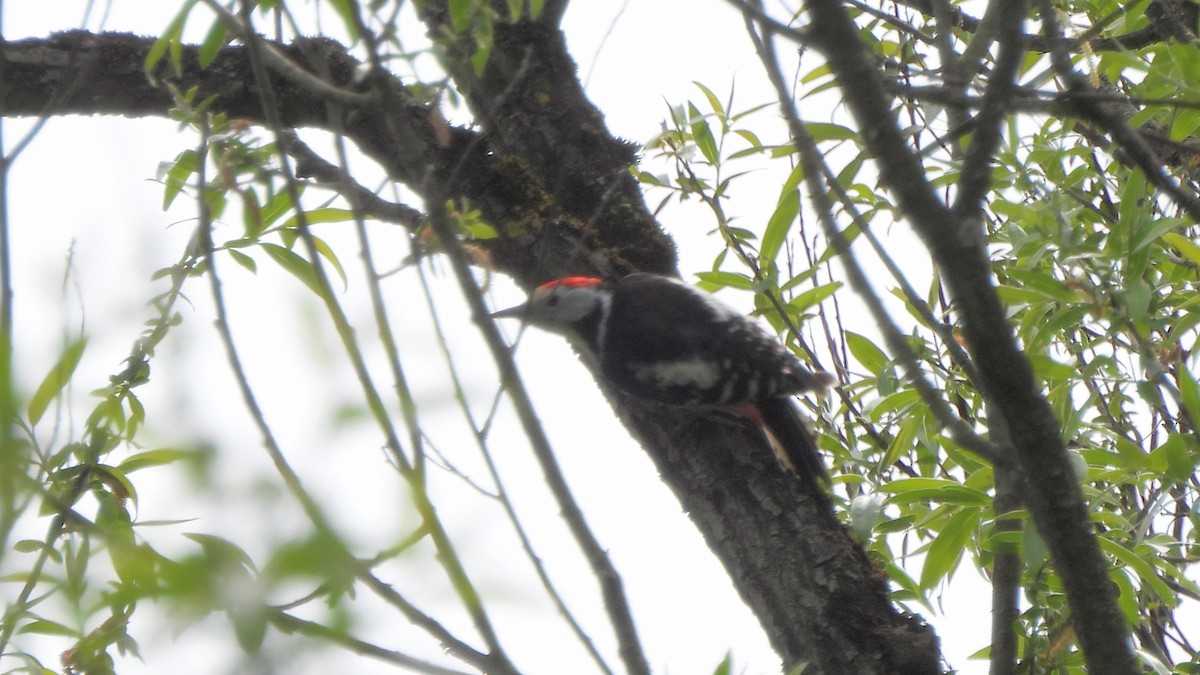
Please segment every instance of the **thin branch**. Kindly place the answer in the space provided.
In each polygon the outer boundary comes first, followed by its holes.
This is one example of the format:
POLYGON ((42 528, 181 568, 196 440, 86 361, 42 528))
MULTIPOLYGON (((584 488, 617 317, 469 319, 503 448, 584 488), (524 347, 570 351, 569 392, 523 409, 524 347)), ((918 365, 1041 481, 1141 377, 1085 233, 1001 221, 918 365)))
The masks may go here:
POLYGON ((373 658, 392 665, 431 675, 471 675, 463 671, 451 669, 358 639, 322 624, 296 617, 283 611, 275 611, 270 617, 270 623, 283 632, 299 634, 328 641, 356 654, 373 658))
POLYGON ((982 108, 974 120, 972 139, 962 163, 956 200, 952 208, 955 216, 964 222, 980 220, 985 195, 991 187, 993 156, 1002 139, 1001 129, 1008 116, 1008 104, 1015 96, 1015 83, 1025 52, 1022 28, 1026 11, 1026 3, 1004 0, 989 4, 988 16, 994 16, 999 52, 984 93, 982 108))
POLYGON ((348 91, 332 85, 300 67, 278 49, 275 45, 262 41, 258 35, 248 24, 248 19, 240 18, 215 0, 201 0, 217 15, 219 20, 235 37, 248 46, 252 43, 263 43, 258 49, 259 55, 267 67, 308 92, 323 100, 337 102, 344 105, 357 108, 375 105, 377 100, 372 96, 348 91))
POLYGON ((372 219, 399 224, 410 230, 416 229, 422 223, 423 213, 403 203, 387 201, 374 192, 355 181, 348 171, 328 161, 314 151, 292 130, 285 130, 282 138, 284 150, 296 160, 296 176, 300 178, 310 178, 321 184, 330 186, 347 201, 352 210, 372 219))
POLYGON ((524 551, 547 594, 572 631, 601 671, 607 675, 613 675, 613 672, 597 649, 594 642, 573 614, 550 577, 543 561, 534 548, 533 543, 520 519, 503 481, 492 453, 487 444, 488 431, 504 390, 498 391, 487 419, 482 426, 478 424, 467 403, 467 398, 448 347, 449 342, 442 326, 426 275, 422 267, 417 266, 426 306, 430 313, 439 344, 456 398, 469 425, 475 431, 473 435, 496 489, 496 495, 524 551))
MULTIPOLYGON (((454 589, 488 646, 494 672, 517 672, 505 654, 489 617, 445 531, 427 494, 422 488, 422 478, 413 472, 413 466, 405 456, 387 411, 367 369, 363 355, 355 342, 354 333, 344 312, 333 298, 332 287, 322 264, 320 255, 299 200, 299 192, 291 170, 288 155, 282 152, 277 156, 284 169, 285 185, 296 208, 299 235, 307 248, 322 299, 349 356, 372 414, 385 434, 387 445, 411 485, 415 504, 438 551, 440 559, 454 589)), ((245 35, 253 76, 261 92, 264 112, 276 141, 282 144, 283 126, 262 54, 265 50, 261 36, 249 29, 245 35)), ((249 28, 251 4, 244 1, 241 5, 241 19, 249 28)))
MULTIPOLYGON (((1200 201, 1193 192, 1184 189, 1166 170, 1162 161, 1144 139, 1130 127, 1124 118, 1107 106, 1084 99, 1076 99, 1074 108, 1081 116, 1101 126, 1119 147, 1142 171, 1150 183, 1169 196, 1196 222, 1200 223, 1200 201)), ((1050 0, 1040 0, 1040 12, 1047 40, 1050 44, 1050 55, 1052 67, 1066 84, 1069 91, 1089 93, 1095 91, 1086 77, 1075 69, 1065 48, 1064 41, 1057 19, 1057 9, 1050 0)))
MULTIPOLYGON (((833 212, 833 205, 822 179, 828 173, 815 142, 796 112, 768 32, 765 40, 753 32, 753 24, 747 23, 765 70, 776 89, 782 110, 805 168, 805 179, 819 219, 829 240, 841 259, 851 286, 867 306, 881 331, 889 348, 903 366, 912 384, 939 423, 956 443, 993 462, 1002 455, 1001 450, 981 438, 954 413, 935 387, 925 376, 917 356, 884 307, 850 250, 849 243, 837 225, 833 212)), ((868 224, 858 216, 855 221, 861 232, 868 232, 868 224)), ((837 182, 829 177, 830 184, 837 182)), ((848 205, 848 195, 843 195, 848 205)))
POLYGON ((807 5, 814 29, 812 44, 825 56, 877 166, 882 183, 893 193, 902 211, 934 256, 963 322, 964 336, 982 376, 983 390, 1005 419, 1021 420, 1021 425, 1011 425, 1013 443, 1027 478, 1027 501, 1062 579, 1088 666, 1093 673, 1128 673, 1136 671, 1126 622, 1119 611, 1107 561, 1099 548, 1079 484, 1075 478, 1054 412, 1040 390, 1030 362, 1015 340, 1014 331, 995 289, 983 227, 967 227, 939 200, 906 136, 899 129, 880 74, 842 3, 832 0, 812 0, 807 5))
POLYGON ((551 447, 517 371, 512 355, 492 320, 470 268, 470 263, 447 219, 442 201, 432 197, 428 200, 431 224, 443 243, 456 278, 478 326, 501 373, 503 383, 510 396, 524 430, 563 518, 591 567, 600 586, 606 609, 617 636, 620 654, 631 675, 649 675, 650 669, 639 639, 620 575, 606 552, 592 533, 557 464, 551 447))

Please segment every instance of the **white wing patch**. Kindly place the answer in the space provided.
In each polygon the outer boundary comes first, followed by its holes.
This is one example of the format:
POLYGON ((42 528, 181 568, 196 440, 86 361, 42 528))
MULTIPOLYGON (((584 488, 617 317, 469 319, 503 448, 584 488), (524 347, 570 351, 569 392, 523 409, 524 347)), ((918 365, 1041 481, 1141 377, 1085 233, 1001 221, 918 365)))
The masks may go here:
POLYGON ((693 359, 652 363, 636 363, 630 364, 634 376, 638 381, 663 387, 678 386, 688 386, 703 389, 710 389, 717 384, 721 376, 721 371, 715 363, 697 358, 693 359))

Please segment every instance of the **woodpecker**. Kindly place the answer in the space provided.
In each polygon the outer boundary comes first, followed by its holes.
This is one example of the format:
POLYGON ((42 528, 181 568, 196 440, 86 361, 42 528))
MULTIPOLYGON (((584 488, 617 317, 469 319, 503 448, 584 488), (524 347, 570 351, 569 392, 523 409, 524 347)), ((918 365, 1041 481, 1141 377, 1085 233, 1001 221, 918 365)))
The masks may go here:
POLYGON ((525 304, 493 313, 493 318, 521 318, 538 327, 566 336, 585 356, 593 359, 603 376, 617 388, 637 398, 673 406, 737 409, 761 425, 783 466, 814 485, 821 496, 819 481, 829 481, 814 442, 793 400, 794 394, 825 389, 834 379, 827 373, 809 371, 781 344, 755 322, 699 290, 673 277, 637 272, 613 282, 591 277, 571 276, 548 282, 534 290, 525 304))

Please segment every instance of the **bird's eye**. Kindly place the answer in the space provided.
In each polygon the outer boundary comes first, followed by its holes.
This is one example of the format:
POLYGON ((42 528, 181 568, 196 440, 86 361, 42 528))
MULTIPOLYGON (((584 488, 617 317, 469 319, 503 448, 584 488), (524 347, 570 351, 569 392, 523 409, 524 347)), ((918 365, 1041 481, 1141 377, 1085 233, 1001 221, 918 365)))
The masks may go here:
POLYGON ((547 305, 550 307, 555 307, 559 303, 560 297, 556 295, 551 295, 547 300, 547 305))

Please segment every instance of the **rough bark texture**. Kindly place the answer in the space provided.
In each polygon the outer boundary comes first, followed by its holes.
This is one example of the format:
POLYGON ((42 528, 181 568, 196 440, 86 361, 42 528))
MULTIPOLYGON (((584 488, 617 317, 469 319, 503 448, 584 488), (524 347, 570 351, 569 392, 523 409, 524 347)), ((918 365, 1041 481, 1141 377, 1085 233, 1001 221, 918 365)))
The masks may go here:
MULTIPOLYGON (((448 127, 436 112, 420 103, 397 81, 377 76, 354 82, 350 76, 359 65, 338 44, 318 39, 286 47, 290 58, 339 87, 366 94, 386 87, 388 103, 342 110, 283 77, 274 76, 285 125, 341 131, 397 180, 424 194, 466 198, 502 235, 487 244, 491 264, 527 287, 564 273, 586 272, 614 276, 636 270, 675 273, 674 247, 653 220, 628 169, 634 158, 633 148, 607 133, 600 113, 586 100, 556 26, 526 20, 516 25, 497 25, 491 60, 481 78, 468 71, 453 74, 479 119, 482 131, 448 127)), ((803 492, 801 483, 781 471, 760 436, 726 416, 687 416, 609 395, 621 417, 638 438, 757 616, 788 667, 808 660, 814 673, 940 673, 936 637, 921 621, 898 613, 890 603, 886 579, 818 497, 803 492)), ((115 114, 129 116, 165 116, 173 103, 164 82, 182 90, 199 87, 198 100, 217 93, 216 109, 253 121, 262 119, 261 103, 242 47, 227 47, 207 69, 198 67, 195 48, 185 48, 178 73, 165 58, 149 80, 142 67, 153 40, 130 35, 71 32, 2 46, 0 115, 115 114)), ((441 20, 437 3, 429 2, 425 20, 433 27, 441 20)))

